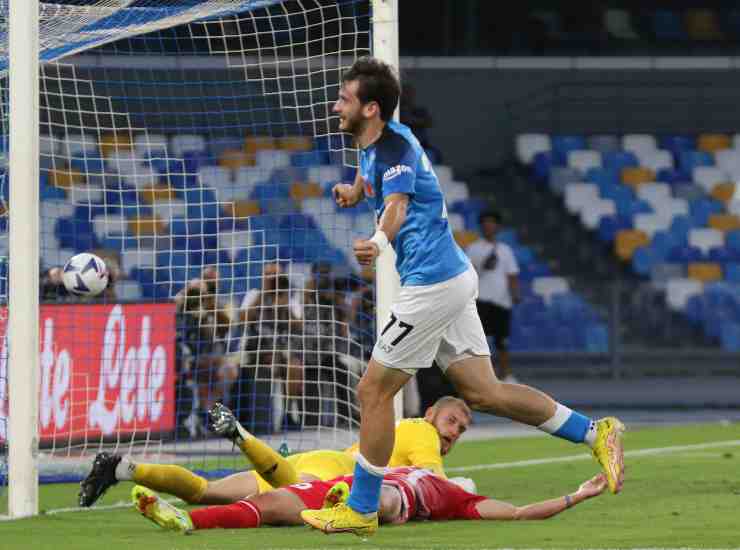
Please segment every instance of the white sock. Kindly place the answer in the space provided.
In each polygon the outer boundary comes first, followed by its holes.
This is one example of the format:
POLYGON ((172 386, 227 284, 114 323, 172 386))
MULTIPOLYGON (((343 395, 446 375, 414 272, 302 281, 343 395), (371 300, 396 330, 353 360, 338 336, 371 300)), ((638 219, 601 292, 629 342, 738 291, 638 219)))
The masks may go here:
POLYGON ((355 459, 358 464, 367 472, 375 476, 383 478, 388 468, 384 467, 376 466, 370 463, 361 453, 357 452, 355 455, 355 459))
POLYGON ((558 431, 568 419, 572 413, 571 409, 565 406, 560 403, 556 403, 556 411, 552 417, 537 428, 547 433, 552 434, 558 431))
POLYGON ((133 480, 133 474, 135 470, 136 463, 125 457, 123 457, 119 463, 116 468, 115 474, 117 481, 129 481, 133 480))

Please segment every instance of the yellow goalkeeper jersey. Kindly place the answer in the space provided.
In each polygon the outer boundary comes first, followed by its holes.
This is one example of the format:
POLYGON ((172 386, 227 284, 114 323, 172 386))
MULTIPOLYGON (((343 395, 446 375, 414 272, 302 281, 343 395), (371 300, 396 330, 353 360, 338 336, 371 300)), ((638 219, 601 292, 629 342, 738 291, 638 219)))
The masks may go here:
MULTIPOLYGON (((444 476, 442 457, 440 453, 440 440, 438 432, 434 426, 422 418, 411 418, 398 421, 395 430, 395 442, 392 455, 388 465, 394 467, 413 466, 430 469, 439 475, 444 476)), ((352 455, 359 451, 359 444, 357 443, 344 451, 352 455)))

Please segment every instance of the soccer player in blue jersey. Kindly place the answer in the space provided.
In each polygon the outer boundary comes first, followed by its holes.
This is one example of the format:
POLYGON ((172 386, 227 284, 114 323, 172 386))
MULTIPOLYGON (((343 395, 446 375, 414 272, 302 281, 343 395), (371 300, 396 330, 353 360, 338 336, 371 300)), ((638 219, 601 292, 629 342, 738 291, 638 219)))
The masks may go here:
POLYGON ((338 205, 349 208, 367 198, 377 215, 377 230, 371 238, 354 242, 354 253, 361 265, 370 265, 391 244, 397 255, 396 267, 401 279, 401 288, 376 343, 367 370, 356 388, 361 407, 360 449, 356 457, 353 489, 347 502, 325 510, 306 510, 301 514, 306 523, 327 533, 348 532, 364 536, 378 530, 377 508, 384 472, 394 446, 394 420, 393 397, 417 370, 437 363, 471 408, 525 423, 570 441, 589 445, 605 472, 610 490, 617 494, 623 485, 623 425, 616 417, 593 420, 562 405, 541 392, 525 385, 501 383, 495 376, 485 335, 476 308, 478 285, 477 274, 454 239, 449 225, 444 198, 429 159, 409 128, 392 120, 400 92, 400 84, 391 66, 369 56, 358 60, 343 76, 341 89, 333 110, 340 118, 340 129, 353 135, 360 150, 360 166, 353 184, 337 184, 333 190, 338 205))

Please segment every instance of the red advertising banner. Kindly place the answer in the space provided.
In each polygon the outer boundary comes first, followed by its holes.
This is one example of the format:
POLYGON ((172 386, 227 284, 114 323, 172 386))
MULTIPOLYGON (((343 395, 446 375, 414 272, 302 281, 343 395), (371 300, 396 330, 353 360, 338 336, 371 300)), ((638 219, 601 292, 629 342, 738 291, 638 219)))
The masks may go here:
MULTIPOLYGON (((148 432, 166 432, 175 428, 175 304, 71 305, 45 305, 41 306, 39 432, 42 440, 55 442, 88 440, 103 437, 144 435, 148 432)), ((6 313, 3 309, 0 316, 0 424, 8 413, 7 362, 6 313)), ((4 431, 0 425, 0 438, 5 438, 4 431)))

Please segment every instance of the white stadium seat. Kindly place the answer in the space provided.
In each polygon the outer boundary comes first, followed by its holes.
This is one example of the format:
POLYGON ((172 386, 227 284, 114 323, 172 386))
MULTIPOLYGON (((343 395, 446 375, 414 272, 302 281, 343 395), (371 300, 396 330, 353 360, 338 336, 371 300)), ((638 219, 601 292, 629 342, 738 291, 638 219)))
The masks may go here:
POLYGON ((684 310, 689 299, 690 298, 701 293, 703 289, 703 283, 697 280, 685 278, 669 279, 666 285, 666 300, 670 308, 675 311, 680 311, 684 310))
POLYGON ((699 166, 694 168, 692 176, 695 182, 708 193, 718 184, 729 180, 729 176, 722 170, 713 166, 699 166))
POLYGON ((641 213, 634 216, 634 228, 643 231, 652 239, 653 235, 658 231, 663 231, 668 229, 671 224, 671 219, 654 213, 641 213))
POLYGON ((201 186, 219 189, 230 186, 232 183, 232 174, 231 170, 220 166, 204 166, 199 169, 199 182, 201 186))
POLYGON ((94 217, 92 221, 93 227, 93 231, 97 239, 101 241, 110 236, 115 235, 125 235, 127 231, 127 221, 125 217, 121 216, 116 216, 108 214, 102 214, 94 217))
POLYGON ((669 185, 664 183, 648 183, 639 186, 637 190, 637 197, 651 204, 651 205, 655 211, 657 204, 667 201, 671 198, 671 189, 669 185))
POLYGON ((702 252, 706 254, 711 248, 724 246, 724 233, 719 230, 711 228, 697 228, 689 230, 688 239, 688 244, 702 250, 702 252))
POLYGON ((138 133, 134 139, 134 150, 138 158, 142 159, 155 158, 167 158, 167 137, 162 134, 158 134, 138 133))
POLYGON ((549 135, 543 134, 521 134, 516 137, 516 154, 519 161, 524 164, 531 163, 535 155, 540 152, 551 151, 551 141, 549 135))
POLYGON ((545 301, 549 303, 553 295, 568 292, 570 289, 568 281, 564 278, 560 277, 536 277, 532 283, 532 289, 534 293, 541 296, 545 301))
POLYGON ((250 231, 225 231, 218 234, 218 249, 225 251, 231 260, 234 262, 240 250, 248 248, 252 245, 253 238, 250 231))
POLYGON ((641 152, 650 151, 655 151, 657 148, 657 144, 654 136, 647 134, 625 134, 622 139, 622 148, 626 151, 630 151, 637 155, 641 152))
POLYGON ((602 218, 609 215, 615 215, 617 211, 614 201, 610 199, 600 199, 596 201, 588 204, 581 210, 580 215, 581 223, 587 228, 593 230, 597 228, 602 218))
POLYGON ((451 166, 443 165, 434 165, 433 169, 441 185, 454 180, 453 174, 453 170, 451 166))
POLYGON ((67 134, 61 141, 59 148, 59 152, 63 157, 67 158, 84 153, 93 154, 97 154, 98 150, 98 142, 96 138, 89 134, 67 134))
POLYGON ((671 219, 679 215, 689 215, 689 205, 687 200, 683 198, 670 198, 652 205, 655 213, 663 217, 671 219))
POLYGON ((256 164, 258 167, 275 170, 276 169, 285 168, 291 166, 291 156, 290 152, 281 150, 260 150, 256 152, 256 164))
POLYGON ((171 199, 167 201, 157 201, 151 206, 156 217, 169 225, 173 219, 180 218, 185 218, 187 214, 187 204, 184 200, 176 199, 171 199))
POLYGON ((568 153, 568 166, 578 170, 583 173, 586 173, 589 169, 601 167, 602 163, 601 155, 598 151, 584 150, 575 150, 568 153))
POLYGON ((182 158, 186 152, 206 152, 206 142, 204 137, 200 135, 190 134, 181 134, 172 137, 170 144, 171 153, 177 158, 182 158))
POLYGON ((641 166, 652 170, 656 173, 662 169, 671 169, 675 166, 673 156, 670 151, 664 150, 645 150, 643 151, 635 151, 634 154, 636 155, 641 166))
POLYGON ((599 190, 597 185, 586 183, 570 183, 565 186, 564 197, 566 209, 573 214, 580 212, 589 204, 599 200, 599 190))

